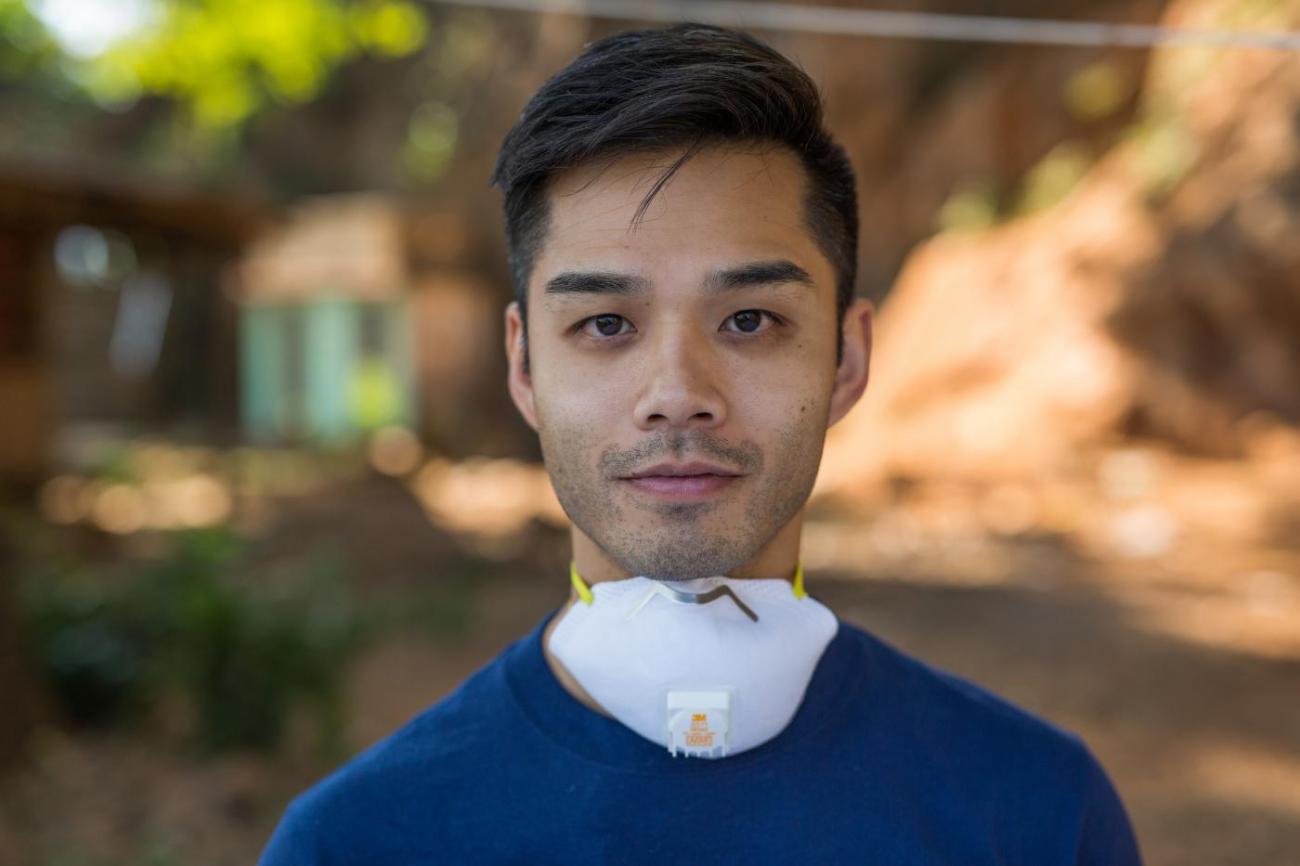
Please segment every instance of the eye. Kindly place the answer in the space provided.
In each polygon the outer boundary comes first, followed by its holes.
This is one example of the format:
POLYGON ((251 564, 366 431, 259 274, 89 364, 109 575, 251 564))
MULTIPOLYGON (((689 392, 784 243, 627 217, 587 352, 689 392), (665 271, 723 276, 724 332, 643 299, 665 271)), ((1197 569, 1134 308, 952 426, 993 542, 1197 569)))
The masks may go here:
POLYGON ((726 322, 732 322, 736 325, 732 332, 751 334, 760 333, 765 330, 764 319, 775 325, 779 322, 774 315, 763 310, 756 310, 752 309, 739 311, 728 318, 726 322))
POLYGON ((630 328, 630 322, 620 315, 614 314, 603 314, 587 318, 579 323, 578 330, 590 336, 596 336, 604 338, 616 337, 625 333, 622 326, 626 325, 630 328))

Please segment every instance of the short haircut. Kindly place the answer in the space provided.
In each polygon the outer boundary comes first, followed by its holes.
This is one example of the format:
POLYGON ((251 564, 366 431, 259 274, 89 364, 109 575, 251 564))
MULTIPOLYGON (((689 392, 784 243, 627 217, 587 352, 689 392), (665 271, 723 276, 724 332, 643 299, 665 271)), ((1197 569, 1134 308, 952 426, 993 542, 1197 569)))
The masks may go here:
MULTIPOLYGON (((792 151, 805 170, 809 184, 804 206, 807 228, 836 273, 837 326, 854 295, 857 259, 858 217, 853 171, 845 150, 825 130, 821 98, 813 79, 777 51, 749 34, 715 26, 686 23, 667 27, 622 32, 589 44, 579 57, 540 86, 502 142, 491 181, 503 191, 506 239, 516 293, 526 330, 528 281, 547 232, 546 182, 560 170, 625 154, 683 148, 682 154, 654 183, 637 211, 637 218, 682 165, 704 147, 734 143, 738 146, 777 145, 792 151)), ((837 327, 837 364, 842 350, 842 331, 837 327)))

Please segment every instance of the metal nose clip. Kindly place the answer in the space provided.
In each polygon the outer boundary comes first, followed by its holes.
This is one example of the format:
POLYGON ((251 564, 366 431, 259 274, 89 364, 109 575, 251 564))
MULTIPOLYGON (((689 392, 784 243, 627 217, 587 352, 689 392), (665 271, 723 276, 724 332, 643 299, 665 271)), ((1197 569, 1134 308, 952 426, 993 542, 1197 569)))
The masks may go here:
POLYGON ((749 608, 729 586, 724 584, 702 593, 691 593, 671 588, 663 583, 656 583, 637 606, 625 616, 625 621, 634 617, 649 601, 654 595, 659 595, 673 602, 687 604, 705 604, 725 596, 730 598, 744 614, 756 623, 760 619, 753 610, 749 608))

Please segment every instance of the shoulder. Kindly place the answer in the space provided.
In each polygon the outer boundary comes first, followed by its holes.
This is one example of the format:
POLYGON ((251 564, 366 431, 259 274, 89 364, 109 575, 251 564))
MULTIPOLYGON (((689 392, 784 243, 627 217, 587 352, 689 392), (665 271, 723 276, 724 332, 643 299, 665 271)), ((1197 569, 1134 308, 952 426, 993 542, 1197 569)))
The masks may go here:
POLYGON ((908 762, 908 771, 925 773, 945 793, 959 791, 979 808, 991 823, 1004 829, 1007 849, 1041 851, 1040 862, 1137 864, 1136 844, 1123 805, 1104 769, 1081 737, 964 678, 921 661, 861 629, 843 623, 859 644, 864 666, 864 705, 882 731, 897 743, 900 759, 908 762))
POLYGON ((865 669, 864 685, 870 705, 874 693, 876 709, 885 712, 895 725, 905 725, 909 735, 931 741, 936 745, 983 747, 982 752, 996 754, 1003 748, 1013 746, 1023 756, 1084 766, 1087 750, 1079 736, 965 678, 932 665, 855 626, 843 622, 842 627, 855 638, 865 669))
POLYGON ((468 757, 479 753, 502 733, 495 728, 508 724, 502 665, 509 648, 447 696, 425 710, 387 737, 371 746, 291 801, 260 861, 261 865, 352 863, 373 842, 372 828, 398 821, 413 803, 436 802, 465 766, 468 757))

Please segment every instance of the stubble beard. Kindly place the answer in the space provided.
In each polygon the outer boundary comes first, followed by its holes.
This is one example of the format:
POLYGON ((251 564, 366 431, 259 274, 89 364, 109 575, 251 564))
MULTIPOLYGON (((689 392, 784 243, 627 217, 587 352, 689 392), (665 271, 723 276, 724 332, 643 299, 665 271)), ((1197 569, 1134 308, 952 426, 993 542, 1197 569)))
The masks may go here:
POLYGON ((755 557, 800 510, 811 493, 817 475, 826 429, 826 412, 806 412, 779 431, 769 453, 750 440, 733 445, 703 431, 664 431, 633 449, 603 448, 596 459, 592 456, 600 447, 588 429, 543 423, 538 431, 545 463, 559 501, 569 518, 621 568, 633 575, 669 581, 731 574, 755 557), (635 495, 618 476, 664 459, 707 459, 738 469, 746 476, 716 500, 696 503, 660 503, 635 495), (743 510, 736 515, 736 498, 745 499, 743 510))

